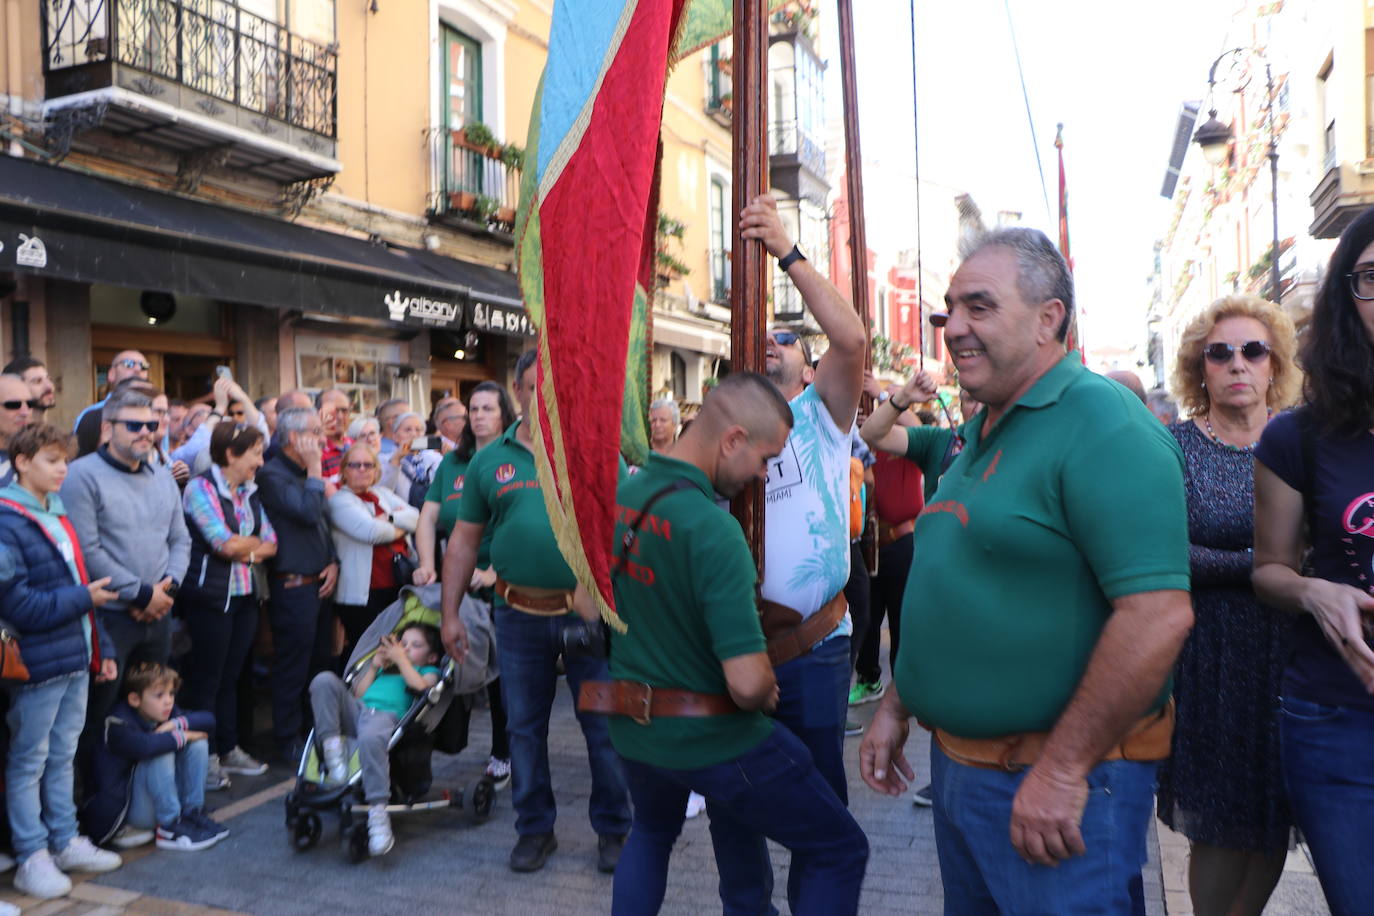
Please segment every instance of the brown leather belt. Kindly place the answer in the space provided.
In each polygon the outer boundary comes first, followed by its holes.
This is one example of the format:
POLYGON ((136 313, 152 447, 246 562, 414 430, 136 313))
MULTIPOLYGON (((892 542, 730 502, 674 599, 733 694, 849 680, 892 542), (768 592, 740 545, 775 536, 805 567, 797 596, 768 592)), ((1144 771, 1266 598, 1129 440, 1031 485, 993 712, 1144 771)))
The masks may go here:
POLYGON ((885 547, 904 536, 913 532, 915 520, 911 519, 894 526, 891 526, 879 520, 877 541, 879 548, 885 547))
POLYGON ((769 662, 775 667, 809 653, 814 646, 831 633, 843 618, 847 610, 847 604, 842 590, 829 600, 815 613, 798 624, 780 629, 774 623, 780 619, 792 619, 801 618, 799 613, 783 605, 765 599, 760 601, 769 662))
POLYGON ((495 592, 509 607, 522 612, 542 616, 561 616, 572 610, 573 590, 556 590, 552 589, 540 590, 515 586, 498 576, 494 586, 495 592))
POLYGON ((607 682, 601 681, 584 681, 581 686, 577 706, 578 711, 627 716, 640 725, 648 725, 653 717, 702 717, 734 714, 741 710, 728 695, 704 694, 677 688, 652 687, 646 683, 621 680, 607 682))
POLYGON ((282 588, 293 588, 317 583, 322 581, 322 575, 311 575, 291 574, 273 574, 270 581, 282 588))
MULTIPOLYGON (((933 739, 943 752, 958 763, 974 767, 1014 772, 1033 766, 1042 752, 1049 732, 1031 732, 988 739, 972 739, 955 736, 942 729, 933 729, 933 739)), ((1155 761, 1169 757, 1174 721, 1174 704, 1172 698, 1162 709, 1139 720, 1120 743, 1111 749, 1099 762, 1119 760, 1138 761, 1155 761)))

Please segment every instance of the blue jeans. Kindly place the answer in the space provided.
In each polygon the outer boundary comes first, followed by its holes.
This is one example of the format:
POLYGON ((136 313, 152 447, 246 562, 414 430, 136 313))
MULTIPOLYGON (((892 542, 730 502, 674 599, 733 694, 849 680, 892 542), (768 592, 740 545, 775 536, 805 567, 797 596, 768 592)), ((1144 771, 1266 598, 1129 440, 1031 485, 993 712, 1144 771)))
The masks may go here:
POLYGON ((944 912, 949 916, 1006 916, 1105 914, 1145 914, 1141 871, 1147 860, 1147 833, 1153 810, 1157 763, 1124 761, 1101 762, 1088 773, 1089 797, 1080 825, 1086 853, 1051 867, 1026 863, 1014 849, 1009 836, 1012 802, 1025 774, 973 767, 954 762, 931 742, 931 765, 935 837, 944 893, 944 912))
POLYGON ((204 789, 208 765, 209 747, 206 740, 188 742, 180 749, 140 761, 134 769, 130 799, 126 821, 132 826, 145 829, 173 825, 184 812, 202 808, 204 804, 204 789))
MULTIPOLYGON (((578 619, 573 615, 550 617, 522 613, 499 603, 493 609, 501 687, 508 719, 512 767, 512 804, 516 811, 516 830, 520 836, 554 831, 556 807, 550 776, 547 740, 549 719, 556 690, 556 660, 561 651, 559 636, 564 627, 578 619)), ((590 823, 598 835, 624 835, 630 828, 630 812, 625 779, 620 760, 611 746, 605 715, 576 712, 585 739, 592 780, 589 808, 590 823)), ((610 679, 605 661, 582 657, 564 657, 568 687, 574 704, 583 681, 610 679)))
MULTIPOLYGON (((775 668, 781 701, 774 715, 809 751, 815 767, 843 806, 848 804, 847 781, 843 762, 845 721, 850 680, 850 637, 829 638, 807 654, 775 668)), ((732 824, 718 825, 714 808, 708 803, 711 833, 727 912, 771 913, 772 867, 764 835, 732 824), (727 885, 732 896, 725 900, 727 885)), ((788 899, 795 912, 801 879, 795 869, 789 873, 788 899)))
MULTIPOLYGON (((837 916, 856 913, 868 855, 868 843, 860 827, 816 769, 805 746, 784 726, 778 724, 768 738, 740 757, 695 770, 666 769, 630 760, 623 761, 634 804, 634 823, 615 874, 612 914, 618 916, 657 913, 663 900, 671 850, 683 824, 689 790, 706 796, 714 829, 763 834, 792 851, 791 869, 799 889, 792 904, 792 913, 837 916)), ((758 898, 760 874, 752 887, 726 888, 727 869, 721 868, 721 893, 725 914, 759 912, 732 907, 733 898, 758 898)))
POLYGON ((318 597, 319 583, 311 583, 284 589, 279 582, 273 584, 268 606, 273 640, 273 658, 271 674, 273 733, 280 750, 287 752, 301 735, 304 704, 308 702, 307 686, 314 673, 329 667, 333 636, 332 604, 318 597))
POLYGON ((1294 819, 1307 840, 1322 888, 1333 916, 1369 913, 1374 886, 1369 866, 1374 862, 1374 783, 1374 712, 1362 708, 1335 706, 1286 695, 1281 698, 1280 730, 1282 766, 1286 790, 1294 819))
POLYGON ((77 814, 73 793, 73 762, 85 720, 89 683, 89 674, 81 671, 11 688, 7 721, 11 735, 6 773, 8 814, 15 854, 20 863, 43 848, 61 852, 77 834, 77 814))

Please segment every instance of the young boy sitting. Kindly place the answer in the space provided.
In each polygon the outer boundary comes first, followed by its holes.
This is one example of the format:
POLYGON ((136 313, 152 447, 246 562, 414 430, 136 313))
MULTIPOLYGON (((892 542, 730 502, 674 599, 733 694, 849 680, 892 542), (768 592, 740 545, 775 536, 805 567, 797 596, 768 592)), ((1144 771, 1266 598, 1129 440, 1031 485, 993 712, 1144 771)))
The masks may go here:
POLYGON ((113 836, 126 820, 133 828, 156 829, 157 848, 184 851, 204 849, 222 840, 230 831, 204 813, 204 793, 209 756, 207 738, 215 726, 212 712, 184 712, 175 705, 175 695, 182 679, 174 670, 156 663, 140 663, 131 668, 124 679, 125 701, 116 705, 104 722, 104 736, 96 749, 92 766, 92 790, 83 809, 83 817, 91 834, 104 840, 113 836))
POLYGON ((443 651, 439 630, 431 625, 413 624, 403 630, 398 640, 393 634, 383 638, 367 668, 356 678, 351 691, 333 672, 321 672, 312 681, 310 691, 317 735, 321 738, 326 776, 332 782, 341 783, 347 781, 348 769, 343 733, 356 737, 362 774, 365 801, 369 806, 368 821, 369 853, 377 857, 389 852, 394 843, 387 806, 390 796, 390 772, 387 744, 399 721, 412 704, 414 695, 436 684, 440 672, 436 665, 443 651))

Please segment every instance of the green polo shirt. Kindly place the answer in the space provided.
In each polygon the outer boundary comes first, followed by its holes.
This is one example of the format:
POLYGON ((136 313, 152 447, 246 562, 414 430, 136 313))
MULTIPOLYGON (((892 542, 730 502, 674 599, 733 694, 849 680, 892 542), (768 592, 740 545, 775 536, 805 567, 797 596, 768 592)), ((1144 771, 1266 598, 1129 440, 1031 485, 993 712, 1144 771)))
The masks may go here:
MULTIPOLYGON (((652 496, 674 481, 684 478, 694 486, 668 493, 653 504, 640 528, 628 563, 613 576, 617 609, 629 631, 612 639, 611 677, 711 694, 728 694, 722 661, 767 650, 757 614, 755 585, 757 578, 752 556, 737 520, 715 504, 712 484, 698 467, 652 452, 640 473, 623 480, 618 491, 616 545, 620 545, 629 526, 652 496)), ((714 765, 742 755, 772 734, 773 721, 759 711, 719 716, 655 718, 645 727, 624 716, 609 716, 610 737, 617 752, 630 759, 665 768, 690 769, 714 765)))
POLYGON ((521 421, 510 427, 499 439, 478 451, 467 467, 462 497, 455 520, 485 525, 491 537, 491 562, 498 575, 511 585, 553 589, 572 589, 577 582, 558 549, 537 477, 533 454, 515 437, 521 421))
POLYGON ((906 428, 908 442, 905 457, 917 465, 922 470, 923 480, 924 501, 929 502, 938 485, 941 474, 941 467, 955 435, 954 430, 939 427, 923 426, 906 428))
MULTIPOLYGON (((459 460, 456 451, 451 451, 439 462, 424 501, 438 503, 439 513, 436 523, 436 533, 443 538, 449 537, 456 521, 463 496, 466 475, 471 460, 459 460)), ((476 568, 485 569, 490 565, 491 530, 489 526, 484 533, 478 550, 476 568)))
POLYGON ((916 524, 914 558, 905 592, 895 680, 903 705, 924 723, 964 737, 977 738, 1051 729, 1077 688, 1116 598, 1151 590, 1189 590, 1189 562, 1183 457, 1175 440, 1128 390, 1086 370, 1072 352, 1050 370, 982 438, 985 410, 966 424, 967 445, 944 475, 916 524))

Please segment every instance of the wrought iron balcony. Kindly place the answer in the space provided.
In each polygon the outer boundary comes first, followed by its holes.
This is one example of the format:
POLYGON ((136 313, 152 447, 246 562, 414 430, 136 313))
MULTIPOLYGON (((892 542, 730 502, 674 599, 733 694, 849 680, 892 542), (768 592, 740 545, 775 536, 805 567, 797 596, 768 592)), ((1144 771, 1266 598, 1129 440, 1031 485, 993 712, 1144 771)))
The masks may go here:
POLYGON ((488 230, 505 234, 512 233, 519 200, 520 171, 518 154, 513 156, 502 147, 478 145, 469 141, 462 130, 437 132, 435 149, 439 167, 440 187, 432 200, 431 213, 433 217, 466 229, 488 230))
POLYGON ((116 134, 136 134, 143 140, 189 151, 212 149, 223 151, 224 165, 253 170, 286 181, 335 173, 337 48, 301 37, 277 23, 240 8, 233 0, 43 0, 44 69, 49 113, 87 111, 80 127, 100 126, 116 134))

